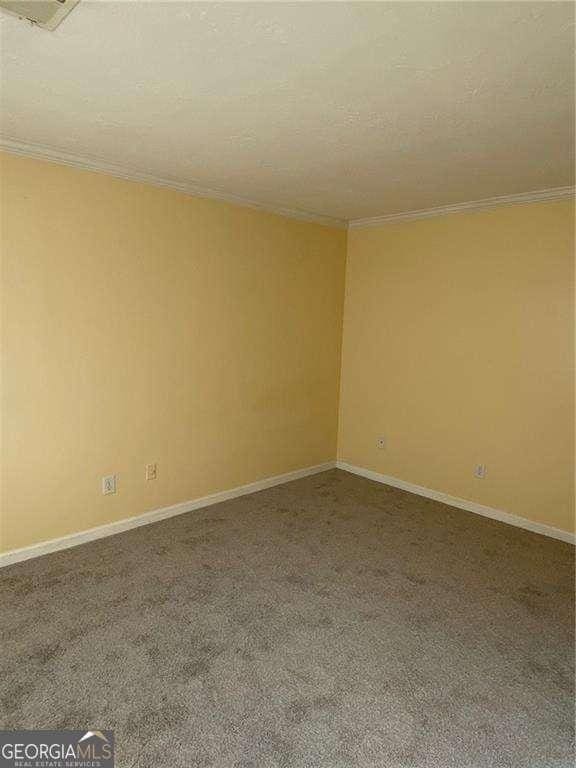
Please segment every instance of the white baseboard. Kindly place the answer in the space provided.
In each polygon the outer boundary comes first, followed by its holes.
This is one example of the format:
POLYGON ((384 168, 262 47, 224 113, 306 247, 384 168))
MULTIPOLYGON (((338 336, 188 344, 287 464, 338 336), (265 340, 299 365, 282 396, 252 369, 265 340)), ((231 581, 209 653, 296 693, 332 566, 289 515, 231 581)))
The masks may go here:
POLYGON ((251 483, 171 506, 147 512, 137 516, 124 519, 69 535, 0 554, 0 567, 2 567, 64 549, 70 548, 87 542, 106 537, 175 516, 282 484, 335 468, 337 462, 331 461, 325 463, 266 478, 251 483))
POLYGON ((539 523, 493 508, 410 483, 399 479, 341 461, 325 463, 262 479, 258 481, 189 501, 163 508, 55 539, 0 554, 0 568, 19 562, 109 536, 225 501, 329 470, 336 467, 348 472, 468 511, 560 540, 572 544, 576 544, 576 536, 569 532, 539 523))
POLYGON ((452 496, 441 492, 407 482, 391 476, 386 475, 341 461, 337 461, 336 465, 339 469, 397 488, 471 512, 550 537, 572 544, 576 544, 576 535, 564 530, 533 521, 487 506, 471 501, 452 496))

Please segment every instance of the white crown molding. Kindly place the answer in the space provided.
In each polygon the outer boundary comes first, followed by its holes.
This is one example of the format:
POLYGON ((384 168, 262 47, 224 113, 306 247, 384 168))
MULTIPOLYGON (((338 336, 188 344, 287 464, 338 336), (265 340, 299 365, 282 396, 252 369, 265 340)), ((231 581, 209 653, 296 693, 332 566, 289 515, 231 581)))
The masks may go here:
POLYGON ((457 213, 481 211, 501 206, 517 205, 560 200, 574 198, 576 188, 572 186, 540 190, 531 192, 501 196, 425 209, 351 220, 347 223, 349 228, 360 228, 373 227, 389 223, 395 223, 428 218, 457 213))
POLYGON ((373 227, 389 223, 396 223, 434 217, 456 213, 481 211, 501 206, 526 204, 567 199, 574 199, 576 192, 576 187, 572 186, 553 188, 511 195, 507 195, 424 209, 349 220, 339 219, 324 215, 262 203, 243 197, 191 183, 181 182, 174 179, 159 177, 125 166, 92 157, 75 155, 43 145, 22 142, 5 137, 0 137, 0 150, 13 154, 47 161, 109 175, 126 180, 174 190, 190 196, 213 199, 286 217, 343 229, 373 227))
POLYGON ((347 221, 318 214, 262 203, 236 195, 186 182, 180 182, 174 179, 158 177, 129 167, 86 156, 73 155, 47 146, 27 143, 0 137, 0 150, 13 154, 52 162, 85 170, 102 173, 126 180, 133 181, 170 189, 192 196, 213 199, 286 217, 339 228, 347 228, 347 221))
POLYGON ((336 462, 330 461, 325 463, 266 478, 245 485, 167 507, 147 512, 143 514, 75 533, 59 538, 41 542, 27 547, 0 553, 0 568, 30 559, 124 532, 135 528, 206 507, 329 470, 335 468, 336 462))
POLYGON ((494 508, 411 483, 403 480, 338 460, 335 464, 337 468, 389 486, 397 488, 467 511, 487 517, 501 522, 521 528, 575 545, 576 541, 576 534, 537 522, 494 508))

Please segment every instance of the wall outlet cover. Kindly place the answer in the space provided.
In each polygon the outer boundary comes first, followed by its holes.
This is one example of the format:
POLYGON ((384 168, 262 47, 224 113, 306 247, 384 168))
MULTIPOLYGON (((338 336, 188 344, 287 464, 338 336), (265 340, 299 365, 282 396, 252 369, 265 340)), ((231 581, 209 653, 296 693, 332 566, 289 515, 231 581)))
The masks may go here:
POLYGON ((117 475, 111 475, 102 478, 102 494, 105 495, 112 494, 116 493, 117 485, 117 475))

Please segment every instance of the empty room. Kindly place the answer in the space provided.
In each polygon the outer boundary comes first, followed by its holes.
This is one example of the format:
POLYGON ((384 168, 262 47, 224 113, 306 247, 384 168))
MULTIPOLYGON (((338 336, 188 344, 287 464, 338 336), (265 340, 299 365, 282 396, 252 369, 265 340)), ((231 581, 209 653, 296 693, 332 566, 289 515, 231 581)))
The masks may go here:
POLYGON ((209 2, 138 0, 0 0, 1 495, 0 500, 0 768, 572 768, 575 763, 574 720, 575 385, 574 3, 553 1, 209 2))

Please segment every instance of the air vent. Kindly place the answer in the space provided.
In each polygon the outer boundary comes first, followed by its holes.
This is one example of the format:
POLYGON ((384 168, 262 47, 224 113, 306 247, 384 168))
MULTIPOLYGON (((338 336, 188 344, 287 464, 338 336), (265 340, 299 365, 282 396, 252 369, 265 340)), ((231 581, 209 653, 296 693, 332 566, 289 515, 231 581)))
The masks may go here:
POLYGON ((48 30, 54 30, 70 12, 80 0, 0 0, 0 8, 24 20, 28 20, 34 24, 48 30))

